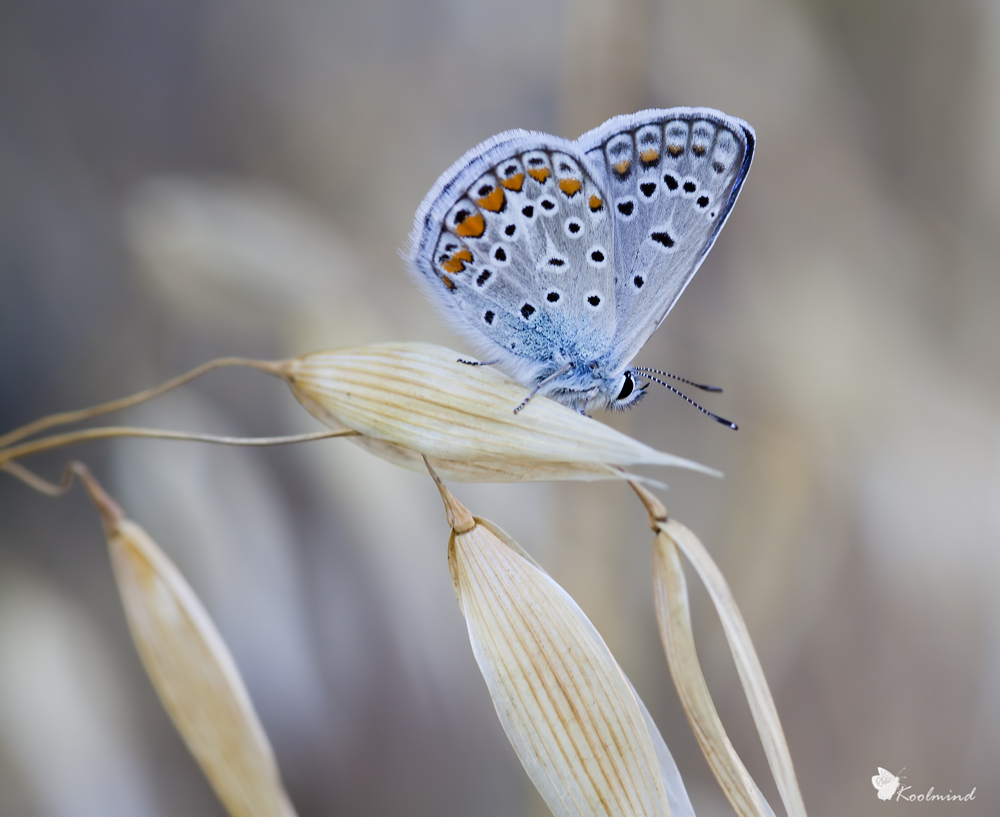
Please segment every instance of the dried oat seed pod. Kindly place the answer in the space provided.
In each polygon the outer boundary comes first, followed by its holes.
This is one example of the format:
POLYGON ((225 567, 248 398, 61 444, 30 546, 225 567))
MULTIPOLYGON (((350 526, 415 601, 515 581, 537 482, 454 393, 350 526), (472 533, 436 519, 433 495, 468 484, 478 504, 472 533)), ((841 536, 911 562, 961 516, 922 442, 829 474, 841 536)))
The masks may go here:
POLYGON ((504 533, 488 521, 472 516, 439 481, 452 533, 449 543, 449 563, 459 604, 466 618, 471 644, 500 720, 522 764, 553 814, 562 817, 665 815, 693 817, 691 805, 669 751, 627 679, 595 628, 568 594, 504 533))
POLYGON ((594 420, 546 398, 536 396, 517 415, 513 411, 527 396, 525 387, 491 367, 459 363, 460 354, 442 347, 416 343, 388 343, 309 354, 275 365, 275 372, 286 379, 295 395, 312 414, 332 428, 350 428, 361 434, 350 439, 382 457, 412 470, 424 470, 424 455, 442 478, 461 481, 584 480, 623 478, 622 466, 649 465, 684 467, 718 476, 718 472, 691 461, 653 449, 594 420))
POLYGON ((74 468, 85 484, 103 519, 114 572, 132 637, 155 688, 173 722, 231 817, 294 817, 295 812, 284 789, 271 748, 231 656, 209 616, 179 571, 142 528, 128 518, 82 465, 74 468))

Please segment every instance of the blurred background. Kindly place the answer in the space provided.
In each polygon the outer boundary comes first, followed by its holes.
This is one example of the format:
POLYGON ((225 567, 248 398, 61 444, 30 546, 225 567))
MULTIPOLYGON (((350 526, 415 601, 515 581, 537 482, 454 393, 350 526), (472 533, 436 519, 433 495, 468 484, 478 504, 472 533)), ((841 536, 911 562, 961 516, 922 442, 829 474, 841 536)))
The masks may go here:
MULTIPOLYGON (((975 802, 922 807, 925 813, 996 814, 1000 797, 1000 153, 1000 5, 996 0, 656 0, 372 1, 94 0, 84 3, 0 2, 0 429, 143 389, 218 355, 285 357, 316 349, 403 338, 468 348, 437 321, 400 261, 416 206, 440 172, 472 145, 505 128, 526 127, 574 137, 610 116, 650 106, 707 105, 747 119, 758 131, 758 154, 738 206, 700 274, 636 361, 726 387, 706 405, 741 424, 732 434, 662 390, 609 423, 653 446, 723 469, 726 479, 662 471, 669 511, 701 535, 733 585, 772 686, 811 815, 881 814, 871 779, 881 766, 904 775, 913 792, 977 792, 975 802)), ((244 674, 300 815, 545 815, 496 720, 448 581, 445 519, 432 483, 337 440, 264 452, 135 440, 82 447, 27 463, 54 479, 67 457, 80 456, 179 565, 212 613, 244 674)), ((53 501, 0 474, 0 815, 222 815, 150 688, 126 632, 97 518, 79 490, 53 501)), ((701 815, 731 814, 700 755, 672 689, 654 623, 646 516, 626 486, 603 484, 453 485, 467 506, 508 530, 572 593, 603 634, 663 729, 701 815)), ((317 427, 280 384, 249 370, 225 370, 121 419, 125 422, 239 435, 291 433, 317 427)), ((701 655, 732 739, 777 809, 777 799, 716 618, 703 592, 692 590, 701 655)))

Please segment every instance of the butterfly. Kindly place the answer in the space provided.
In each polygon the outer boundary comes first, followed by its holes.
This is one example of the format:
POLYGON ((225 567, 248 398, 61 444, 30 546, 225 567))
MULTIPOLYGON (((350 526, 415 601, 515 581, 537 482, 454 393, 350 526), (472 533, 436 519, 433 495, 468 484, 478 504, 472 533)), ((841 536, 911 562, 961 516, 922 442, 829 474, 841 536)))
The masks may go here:
POLYGON ((896 792, 900 784, 900 777, 891 773, 882 767, 878 767, 879 774, 872 777, 873 786, 878 790, 878 798, 881 800, 890 800, 896 792))
POLYGON ((591 408, 626 409, 636 404, 658 371, 628 365, 674 305, 710 250, 734 205, 751 164, 755 142, 755 131, 744 121, 709 108, 671 108, 615 117, 573 141, 538 132, 511 130, 492 137, 466 153, 439 178, 418 209, 410 242, 409 264, 421 286, 446 317, 489 360, 536 393, 584 412, 591 408))

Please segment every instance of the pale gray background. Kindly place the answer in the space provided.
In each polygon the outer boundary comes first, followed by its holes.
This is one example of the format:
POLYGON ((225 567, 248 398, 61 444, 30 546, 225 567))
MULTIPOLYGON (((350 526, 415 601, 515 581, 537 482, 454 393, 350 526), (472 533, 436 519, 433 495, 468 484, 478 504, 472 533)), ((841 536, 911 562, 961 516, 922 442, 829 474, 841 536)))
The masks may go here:
MULTIPOLYGON (((870 781, 879 766, 904 773, 915 790, 979 790, 974 803, 922 808, 921 814, 990 815, 1000 807, 1000 564, 1000 4, 991 0, 723 0, 542 2, 257 0, 5 0, 0 14, 0 428, 141 389, 219 354, 286 356, 314 349, 399 338, 461 346, 405 275, 400 257, 418 201, 442 170, 473 144, 506 127, 530 127, 572 137, 613 115, 649 106, 709 105, 748 119, 760 144, 744 193, 711 257, 638 361, 726 387, 705 403, 742 426, 732 434, 662 391, 608 422, 652 445, 724 469, 726 480, 668 472, 670 512, 700 533, 733 584, 772 685, 811 815, 818 817, 919 808, 879 803, 870 781)), ((498 724, 470 651, 446 571, 444 518, 431 483, 334 441, 282 451, 236 451, 158 442, 90 446, 32 461, 53 478, 67 456, 81 456, 180 565, 216 619, 245 675, 301 815, 544 815, 498 724)), ((79 491, 57 502, 0 477, 0 814, 50 817, 222 814, 152 693, 126 634, 96 517, 79 491)), ((648 530, 640 506, 622 485, 570 485, 452 486, 463 502, 511 532, 582 603, 643 695, 675 753, 701 814, 728 814, 673 695, 653 621, 648 530)), ((126 420, 232 434, 271 434, 315 427, 278 383, 249 372, 225 371, 126 420)), ((718 626, 702 592, 693 593, 705 672, 736 744, 766 792, 774 792, 718 626)))

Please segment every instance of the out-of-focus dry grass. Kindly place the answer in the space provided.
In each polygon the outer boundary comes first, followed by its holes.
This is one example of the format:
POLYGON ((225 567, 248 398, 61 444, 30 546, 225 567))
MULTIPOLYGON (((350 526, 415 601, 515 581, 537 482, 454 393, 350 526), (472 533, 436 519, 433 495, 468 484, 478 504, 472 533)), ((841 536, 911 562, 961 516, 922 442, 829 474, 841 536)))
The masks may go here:
MULTIPOLYGON (((441 170, 479 139, 516 125, 573 136, 609 116, 646 106, 709 104, 745 118, 758 129, 759 151, 739 205, 707 263, 639 360, 727 387, 710 405, 742 426, 732 435, 665 393, 608 422, 651 445, 725 470, 725 481, 676 472, 666 502, 713 550, 742 607, 776 698, 811 815, 874 814, 876 766, 905 771, 913 790, 979 790, 975 802, 952 807, 966 817, 995 810, 1000 732, 1000 555, 1000 275, 996 273, 1000 238, 1000 9, 989 1, 794 2, 464 3, 128 3, 98 0, 72 10, 15 1, 3 8, 0 45, 0 428, 141 389, 221 353, 281 357, 319 348, 401 339, 457 344, 404 274, 398 257, 419 200, 441 170)), ((452 597, 434 485, 338 442, 267 453, 135 441, 79 451, 184 571, 212 614, 244 675, 300 814, 543 814, 493 714, 452 597), (377 508, 375 489, 399 504, 391 518, 377 508)), ((6 479, 0 485, 0 814, 215 815, 219 809, 156 702, 129 645, 99 532, 82 496, 55 504, 6 479)), ((582 605, 653 710, 700 810, 726 813, 672 694, 654 623, 646 519, 624 485, 461 486, 461 498, 511 532, 582 605)), ((224 433, 276 433, 313 427, 281 387, 246 372, 223 372, 129 420, 224 433)), ((706 674, 732 738, 758 781, 767 768, 706 598, 692 596, 706 674)), ((61 459, 41 458, 54 475, 61 459)))

